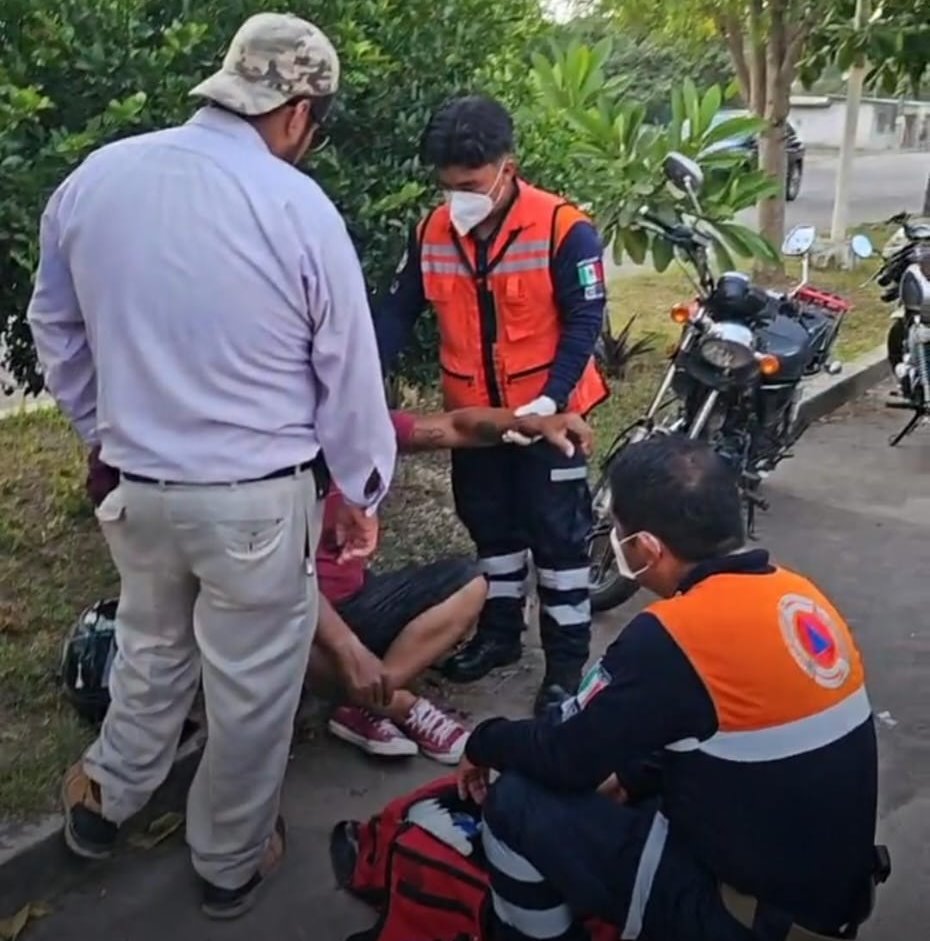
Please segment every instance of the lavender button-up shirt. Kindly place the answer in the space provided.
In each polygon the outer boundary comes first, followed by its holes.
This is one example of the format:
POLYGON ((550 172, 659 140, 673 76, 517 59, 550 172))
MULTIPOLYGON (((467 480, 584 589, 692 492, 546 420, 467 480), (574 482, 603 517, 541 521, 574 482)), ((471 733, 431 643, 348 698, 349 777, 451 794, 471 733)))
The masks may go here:
POLYGON ((251 125, 218 109, 204 108, 183 126, 119 141, 92 154, 54 193, 42 218, 40 262, 28 315, 48 388, 87 443, 100 443, 102 460, 125 471, 165 480, 204 483, 251 479, 311 459, 322 448, 336 484, 351 502, 364 507, 376 504, 391 480, 396 453, 395 436, 386 405, 376 344, 361 268, 344 224, 332 203, 312 180, 271 154, 251 125))

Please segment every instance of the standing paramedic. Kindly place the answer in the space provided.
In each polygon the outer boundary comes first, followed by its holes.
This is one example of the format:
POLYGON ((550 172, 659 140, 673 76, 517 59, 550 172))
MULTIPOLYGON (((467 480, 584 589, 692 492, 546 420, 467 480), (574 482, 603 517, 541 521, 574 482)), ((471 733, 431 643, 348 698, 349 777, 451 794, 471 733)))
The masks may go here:
MULTIPOLYGON (((446 199, 414 231, 390 292, 375 314, 383 368, 388 368, 411 338, 414 321, 428 304, 438 317, 444 407, 449 410, 472 406, 508 407, 520 414, 550 415, 565 409, 584 415, 605 399, 609 390, 594 364, 593 351, 603 323, 606 302, 601 241, 590 219, 563 198, 532 186, 517 176, 512 118, 498 102, 480 95, 451 99, 432 116, 421 141, 421 160, 435 169, 446 199)), ((547 668, 535 708, 576 690, 589 651, 590 613, 587 540, 592 522, 586 462, 580 451, 571 458, 542 443, 528 448, 499 447, 452 453, 452 481, 457 512, 476 545, 480 566, 488 581, 488 596, 474 637, 445 667, 451 680, 468 683, 520 658, 528 558, 531 551, 539 585, 541 635, 547 668)))
POLYGON ((92 154, 53 194, 41 222, 41 256, 28 316, 49 389, 86 443, 121 477, 96 510, 121 580, 110 707, 98 739, 67 775, 63 790, 67 846, 80 857, 99 858, 112 853, 120 825, 143 807, 169 770, 202 674, 209 738, 191 789, 186 820, 194 867, 203 880, 203 910, 211 917, 229 919, 248 910, 261 883, 279 863, 286 847, 278 803, 318 610, 314 555, 321 524, 325 456, 333 479, 345 497, 339 528, 344 558, 373 551, 377 528, 373 512, 391 480, 397 444, 378 375, 378 355, 361 269, 343 221, 320 187, 294 166, 306 154, 338 85, 339 61, 327 37, 315 26, 294 16, 266 13, 249 18, 234 37, 221 69, 193 91, 207 104, 182 126, 119 141, 92 154))

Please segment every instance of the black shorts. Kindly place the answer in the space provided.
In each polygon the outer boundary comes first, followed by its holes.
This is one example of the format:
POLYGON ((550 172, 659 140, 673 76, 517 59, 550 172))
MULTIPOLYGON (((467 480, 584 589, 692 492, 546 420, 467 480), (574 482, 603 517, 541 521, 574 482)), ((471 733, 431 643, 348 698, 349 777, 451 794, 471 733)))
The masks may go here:
POLYGON ((412 565, 390 572, 378 573, 369 571, 361 589, 352 596, 333 606, 368 649, 379 657, 383 657, 405 627, 418 616, 449 599, 481 574, 476 562, 466 558, 446 558, 424 565, 412 565))

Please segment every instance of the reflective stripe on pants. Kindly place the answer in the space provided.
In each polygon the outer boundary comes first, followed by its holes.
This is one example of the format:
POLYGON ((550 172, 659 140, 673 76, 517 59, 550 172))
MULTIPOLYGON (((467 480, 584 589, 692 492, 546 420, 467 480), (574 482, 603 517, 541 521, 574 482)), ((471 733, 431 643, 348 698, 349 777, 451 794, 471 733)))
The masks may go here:
POLYGON ((566 674, 579 673, 588 656, 590 639, 587 540, 591 524, 591 510, 586 467, 581 454, 569 459, 548 444, 541 443, 527 447, 509 446, 453 452, 452 479, 457 513, 471 535, 489 582, 488 598, 479 623, 479 632, 517 639, 522 632, 525 566, 517 564, 529 548, 539 576, 540 632, 548 666, 566 674))
POLYGON ((593 917, 616 927, 616 937, 632 941, 640 937, 665 941, 752 941, 753 936, 724 909, 715 880, 671 835, 669 825, 653 803, 627 807, 593 793, 578 794, 553 792, 519 775, 505 772, 492 786, 484 806, 484 846, 494 900, 495 941, 541 941, 545 939, 588 939, 587 931, 566 915, 593 917))

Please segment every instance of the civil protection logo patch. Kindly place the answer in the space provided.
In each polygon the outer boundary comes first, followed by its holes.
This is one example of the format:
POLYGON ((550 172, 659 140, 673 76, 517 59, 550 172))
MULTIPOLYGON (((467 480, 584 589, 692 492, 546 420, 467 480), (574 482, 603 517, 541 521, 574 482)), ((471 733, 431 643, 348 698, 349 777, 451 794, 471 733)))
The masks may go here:
POLYGON ((828 612, 809 598, 795 594, 787 594, 779 600, 779 620, 783 638, 790 652, 803 671, 818 684, 826 688, 835 689, 842 685, 849 676, 851 668, 846 642, 828 612))

